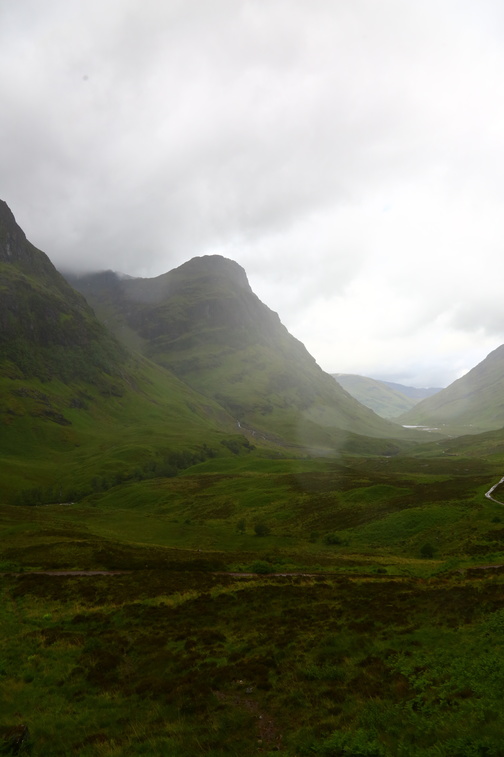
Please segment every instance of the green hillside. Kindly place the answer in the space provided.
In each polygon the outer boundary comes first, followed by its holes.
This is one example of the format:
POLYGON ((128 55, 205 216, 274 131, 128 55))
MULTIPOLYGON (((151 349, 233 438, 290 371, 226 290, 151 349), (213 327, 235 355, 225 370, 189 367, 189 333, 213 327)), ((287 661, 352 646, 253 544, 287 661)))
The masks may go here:
POLYGON ((100 317, 125 343, 139 347, 146 356, 167 368, 196 390, 218 402, 235 418, 242 428, 248 428, 259 437, 272 440, 280 438, 310 450, 332 449, 343 444, 348 432, 374 437, 389 438, 408 437, 401 427, 385 421, 356 401, 327 374, 323 372, 301 343, 288 333, 277 315, 261 302, 251 290, 244 271, 237 263, 219 256, 204 256, 190 261, 170 272, 154 279, 121 278, 109 272, 69 279, 86 297, 100 317))
POLYGON ((211 454, 231 454, 219 442, 236 434, 236 423, 216 403, 196 393, 167 371, 144 358, 133 358, 99 322, 83 297, 72 289, 54 267, 47 256, 29 243, 5 203, 0 203, 0 487, 2 501, 24 501, 31 503, 72 499, 93 491, 103 491, 122 481, 175 472, 211 454))
POLYGON ((105 394, 87 381, 65 382, 0 378, 0 422, 2 426, 2 442, 0 452, 0 488, 2 500, 30 504, 75 500, 93 491, 102 492, 123 482, 172 474, 212 454, 230 454, 221 442, 231 443, 235 438, 234 424, 221 408, 202 398, 157 366, 144 361, 130 362, 125 366, 129 374, 117 382, 113 393, 105 394))
POLYGON ((449 433, 456 435, 468 433, 477 433, 488 430, 502 428, 504 424, 504 344, 492 352, 480 363, 465 375, 437 394, 422 401, 400 418, 401 423, 418 425, 435 426, 449 433))

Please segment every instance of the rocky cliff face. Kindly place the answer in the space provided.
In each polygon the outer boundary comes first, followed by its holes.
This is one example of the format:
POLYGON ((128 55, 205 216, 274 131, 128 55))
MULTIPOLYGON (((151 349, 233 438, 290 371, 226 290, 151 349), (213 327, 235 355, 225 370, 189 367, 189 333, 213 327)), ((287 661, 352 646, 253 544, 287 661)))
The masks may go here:
POLYGON ((122 360, 125 352, 106 332, 83 297, 71 288, 54 267, 48 257, 29 242, 5 202, 0 201, 0 370, 8 368, 11 375, 17 371, 22 376, 35 376, 43 379, 56 378, 67 380, 78 377, 100 381, 100 372, 111 374, 117 371, 117 362, 122 360))
POLYGON ((0 200, 0 262, 12 262, 16 261, 20 262, 24 259, 30 257, 26 253, 26 238, 20 227, 16 224, 14 216, 5 202, 0 200))
POLYGON ((68 293, 68 286, 64 279, 57 271, 46 254, 33 246, 27 239, 23 231, 16 222, 13 214, 8 206, 4 201, 0 200, 0 264, 4 263, 13 266, 19 271, 31 276, 35 275, 39 279, 49 282, 64 292, 68 293))

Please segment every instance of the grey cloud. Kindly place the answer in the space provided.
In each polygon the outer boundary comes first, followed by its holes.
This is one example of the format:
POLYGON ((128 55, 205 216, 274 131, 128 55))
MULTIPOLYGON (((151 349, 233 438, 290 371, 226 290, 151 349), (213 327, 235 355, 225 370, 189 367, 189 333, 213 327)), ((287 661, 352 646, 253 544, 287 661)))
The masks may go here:
MULTIPOLYGON (((1 81, 0 139, 10 147, 0 154, 0 192, 33 242, 45 250, 60 267, 113 268, 134 275, 157 275, 195 255, 217 252, 232 256, 245 267, 267 301, 287 322, 302 322, 303 309, 318 308, 320 324, 326 319, 359 333, 351 318, 363 291, 371 293, 370 306, 380 309, 379 290, 400 308, 409 290, 414 306, 402 319, 401 329, 424 346, 431 325, 470 333, 476 324, 497 338, 504 336, 496 309, 482 307, 471 291, 483 286, 484 272, 500 260, 504 114, 500 83, 504 74, 504 14, 498 2, 445 0, 406 4, 401 0, 343 2, 276 0, 263 4, 232 0, 144 0, 46 0, 21 0, 0 6, 0 64, 10 74, 1 81), (469 263, 477 253, 480 271, 469 263)), ((323 346, 320 335, 312 335, 325 365, 339 354, 337 330, 332 329, 323 346)), ((394 307, 382 318, 383 331, 394 336, 394 307)), ((489 300, 496 294, 491 282, 489 300)))
POLYGON ((453 314, 452 323, 455 328, 465 332, 484 333, 490 336, 502 336, 504 333, 504 305, 497 291, 493 297, 485 297, 484 292, 476 295, 473 300, 459 305, 453 314))

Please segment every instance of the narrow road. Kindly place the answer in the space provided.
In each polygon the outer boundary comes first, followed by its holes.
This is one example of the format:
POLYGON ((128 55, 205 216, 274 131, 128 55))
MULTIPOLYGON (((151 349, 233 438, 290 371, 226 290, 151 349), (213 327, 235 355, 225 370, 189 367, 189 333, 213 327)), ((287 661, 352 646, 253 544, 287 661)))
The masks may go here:
POLYGON ((499 504, 504 505, 504 502, 498 500, 493 497, 492 494, 500 485, 504 483, 504 477, 502 477, 499 482, 490 488, 488 492, 485 493, 485 497, 499 504))

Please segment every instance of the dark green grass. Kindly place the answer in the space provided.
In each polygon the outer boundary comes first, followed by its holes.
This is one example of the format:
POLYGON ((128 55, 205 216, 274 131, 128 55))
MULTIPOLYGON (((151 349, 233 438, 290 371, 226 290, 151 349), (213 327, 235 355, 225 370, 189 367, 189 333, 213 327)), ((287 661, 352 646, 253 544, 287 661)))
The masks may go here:
MULTIPOLYGON (((221 409, 209 400, 204 400, 174 378, 146 361, 131 365, 132 374, 115 394, 105 396, 95 387, 84 383, 68 385, 58 381, 16 380, 4 378, 0 380, 0 425, 2 432, 2 444, 0 454, 0 488, 2 501, 13 501, 24 492, 28 503, 32 491, 34 502, 56 502, 79 498, 85 493, 104 490, 124 480, 132 480, 157 475, 170 464, 170 455, 183 453, 196 454, 205 448, 213 454, 230 455, 229 451, 219 443, 234 430, 234 424, 221 409)), ((193 457, 185 465, 196 462, 193 457)))
POLYGON ((261 578, 253 580, 186 572, 144 571, 127 575, 77 578, 27 575, 1 578, 0 633, 0 726, 28 725, 31 755, 175 755, 249 755, 279 751, 287 756, 344 754, 425 757, 482 754, 492 757, 500 756, 504 727, 501 705, 504 640, 503 578, 431 580, 261 578))
POLYGON ((0 571, 25 571, 20 576, 0 576, 0 727, 28 726, 32 757, 46 754, 115 757, 119 755, 241 755, 284 753, 288 757, 348 755, 395 757, 500 756, 504 730, 500 704, 503 679, 504 571, 478 567, 504 563, 504 510, 483 495, 501 476, 502 457, 484 461, 473 444, 470 453, 434 456, 429 448, 391 458, 269 459, 259 450, 205 460, 176 476, 120 483, 70 506, 0 506, 0 571), (109 569, 130 571, 116 576, 49 576, 32 573, 33 569, 109 569), (292 576, 233 577, 229 572, 298 573, 292 576), (269 527, 267 536, 256 536, 257 522, 269 527))
MULTIPOLYGON (((345 565, 367 571, 372 567, 385 567, 390 573, 412 572, 433 573, 446 564, 453 566, 503 559, 502 506, 485 499, 484 494, 500 477, 500 466, 471 458, 448 457, 435 458, 423 457, 311 459, 265 459, 252 452, 207 460, 172 478, 161 476, 121 483, 89 495, 73 505, 14 509, 8 511, 26 525, 27 533, 7 531, 0 552, 0 559, 19 561, 27 567, 43 567, 51 545, 51 567, 127 567, 127 551, 131 546, 147 556, 143 564, 165 564, 170 550, 225 555, 221 563, 247 570, 253 560, 266 558, 272 570, 300 569, 343 570, 345 565), (82 533, 81 539, 65 538, 65 529, 82 533), (60 529, 60 538, 47 539, 45 534, 60 529), (257 536, 257 527, 266 527, 266 536, 257 536), (34 522, 41 533, 33 533, 34 522)), ((125 466, 127 454, 121 450, 125 466)))
MULTIPOLYGON (((424 542, 433 542, 438 559, 496 551, 491 534, 498 531, 501 507, 484 498, 484 493, 500 476, 500 467, 468 458, 431 459, 400 457, 389 459, 303 460, 273 460, 245 459, 224 462, 212 460, 194 467, 176 479, 143 483, 128 492, 119 490, 100 500, 100 507, 129 509, 132 524, 138 516, 139 502, 165 523, 157 532, 184 546, 230 550, 273 548, 324 555, 366 553, 407 558, 417 557, 424 542), (265 542, 253 536, 253 525, 265 521, 272 531, 265 542), (328 548, 324 536, 336 532, 340 537, 338 549, 328 548), (246 522, 245 534, 236 533, 236 523, 242 519, 246 522)), ((146 534, 151 525, 139 525, 140 532, 146 534)))

